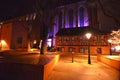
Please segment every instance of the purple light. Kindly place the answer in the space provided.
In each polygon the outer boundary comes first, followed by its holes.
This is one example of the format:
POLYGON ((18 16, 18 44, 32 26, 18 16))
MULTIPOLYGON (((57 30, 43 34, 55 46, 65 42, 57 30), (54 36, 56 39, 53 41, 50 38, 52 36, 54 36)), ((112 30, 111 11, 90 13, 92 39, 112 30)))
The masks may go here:
POLYGON ((84 20, 84 26, 89 26, 88 14, 87 9, 85 9, 85 13, 84 20))
MULTIPOLYGON (((84 18, 84 26, 89 26, 88 16, 85 15, 84 18)), ((80 27, 80 21, 78 16, 78 27, 80 27)))

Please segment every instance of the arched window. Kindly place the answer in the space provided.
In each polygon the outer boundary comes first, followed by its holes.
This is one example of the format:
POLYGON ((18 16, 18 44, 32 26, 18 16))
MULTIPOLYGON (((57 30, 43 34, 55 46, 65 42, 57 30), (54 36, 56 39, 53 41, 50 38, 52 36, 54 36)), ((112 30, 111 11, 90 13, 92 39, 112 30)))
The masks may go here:
POLYGON ((69 24, 69 28, 72 28, 73 26, 73 20, 74 16, 73 18, 74 14, 72 9, 71 8, 68 12, 68 18, 69 24))
POLYGON ((60 12, 58 22, 58 29, 59 31, 62 27, 62 12, 60 12))
POLYGON ((48 37, 52 37, 53 36, 52 33, 52 26, 49 26, 48 31, 48 37))
POLYGON ((80 8, 79 9, 79 23, 80 27, 83 27, 84 25, 84 8, 82 7, 80 8))

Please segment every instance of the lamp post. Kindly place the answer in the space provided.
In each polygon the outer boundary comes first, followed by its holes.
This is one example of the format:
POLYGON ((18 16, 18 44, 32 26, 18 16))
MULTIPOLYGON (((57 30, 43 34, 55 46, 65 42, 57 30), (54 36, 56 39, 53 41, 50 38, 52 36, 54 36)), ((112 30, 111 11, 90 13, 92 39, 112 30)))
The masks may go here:
POLYGON ((86 33, 85 35, 88 40, 88 64, 91 64, 90 51, 90 42, 89 41, 92 35, 91 33, 86 33))
POLYGON ((111 46, 112 40, 110 39, 108 39, 108 41, 110 44, 110 55, 112 55, 111 46))

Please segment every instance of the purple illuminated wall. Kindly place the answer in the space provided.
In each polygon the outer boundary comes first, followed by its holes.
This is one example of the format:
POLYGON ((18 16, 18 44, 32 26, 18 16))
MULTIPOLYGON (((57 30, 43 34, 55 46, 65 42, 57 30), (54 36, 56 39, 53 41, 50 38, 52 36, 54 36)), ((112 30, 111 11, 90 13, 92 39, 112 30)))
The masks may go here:
POLYGON ((64 15, 62 15, 62 12, 61 15, 58 16, 56 16, 54 23, 56 24, 54 25, 54 37, 57 32, 59 31, 59 29, 61 29, 63 27, 62 25, 64 24, 62 22, 63 19, 62 18, 64 18, 65 19, 65 28, 84 27, 84 26, 89 26, 89 21, 88 21, 88 12, 87 12, 87 8, 84 7, 81 7, 78 9, 78 13, 77 14, 78 14, 78 18, 75 18, 74 13, 71 13, 76 11, 69 11, 65 13, 66 15, 64 16, 64 15), (76 22, 76 20, 78 19, 78 26, 76 26, 76 23, 75 22, 76 22), (70 16, 70 15, 72 15, 70 16), (61 15, 62 15, 62 16, 61 15))
POLYGON ((78 9, 79 11, 78 11, 78 27, 81 27, 82 26, 83 27, 83 26, 89 26, 89 21, 88 21, 88 12, 87 12, 87 9, 83 7, 82 8, 81 7, 78 9), (81 19, 82 21, 80 21, 81 19), (83 9, 83 10, 80 10, 83 9), (81 9, 80 8, 81 8, 81 9), (81 14, 82 14, 82 15, 81 14), (83 15, 83 16, 82 16, 83 15), (82 17, 82 18, 81 17, 82 17), (82 19, 83 19, 83 20, 82 19))
POLYGON ((89 26, 88 13, 87 9, 83 4, 81 7, 81 4, 78 4, 78 8, 72 8, 74 6, 72 5, 67 6, 63 7, 62 5, 61 13, 57 16, 55 17, 54 21, 55 25, 54 23, 54 30, 53 35, 54 39, 53 42, 54 44, 55 37, 57 32, 62 28, 69 28, 80 27, 84 27, 89 26), (77 9, 78 11, 75 10, 77 9))
POLYGON ((74 14, 72 9, 71 8, 68 12, 68 16, 69 28, 73 28, 73 26, 74 14))

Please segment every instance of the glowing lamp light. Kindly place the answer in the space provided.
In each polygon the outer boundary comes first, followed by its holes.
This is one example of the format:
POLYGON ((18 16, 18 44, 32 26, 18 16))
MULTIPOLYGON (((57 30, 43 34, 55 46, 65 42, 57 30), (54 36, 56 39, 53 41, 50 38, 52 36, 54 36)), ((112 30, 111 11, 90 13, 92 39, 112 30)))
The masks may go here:
POLYGON ((86 33, 85 35, 87 39, 90 39, 92 35, 91 33, 86 33))
POLYGON ((1 43, 1 48, 2 50, 6 50, 9 49, 8 45, 5 40, 1 40, 0 43, 1 41, 0 45, 1 43))
POLYGON ((37 42, 38 41, 34 40, 33 44, 36 44, 37 42))
POLYGON ((113 40, 109 39, 108 42, 111 43, 112 41, 113 40))
POLYGON ((47 44, 50 48, 52 44, 52 39, 48 39, 47 42, 47 44))

